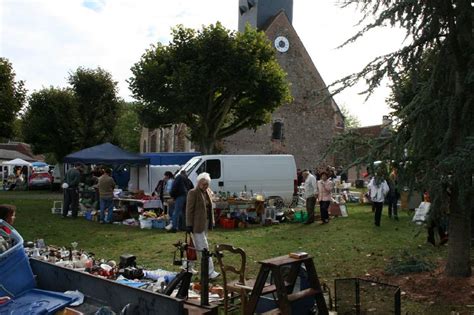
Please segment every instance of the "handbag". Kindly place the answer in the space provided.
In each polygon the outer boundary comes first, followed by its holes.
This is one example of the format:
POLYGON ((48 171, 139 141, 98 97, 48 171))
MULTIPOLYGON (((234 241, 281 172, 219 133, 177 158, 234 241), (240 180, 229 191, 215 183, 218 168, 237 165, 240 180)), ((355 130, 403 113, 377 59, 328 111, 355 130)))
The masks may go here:
POLYGON ((185 241, 187 245, 186 248, 186 257, 188 261, 196 261, 197 259, 197 254, 192 237, 191 237, 190 233, 186 232, 185 241), (188 238, 188 233, 189 235, 189 241, 188 238))

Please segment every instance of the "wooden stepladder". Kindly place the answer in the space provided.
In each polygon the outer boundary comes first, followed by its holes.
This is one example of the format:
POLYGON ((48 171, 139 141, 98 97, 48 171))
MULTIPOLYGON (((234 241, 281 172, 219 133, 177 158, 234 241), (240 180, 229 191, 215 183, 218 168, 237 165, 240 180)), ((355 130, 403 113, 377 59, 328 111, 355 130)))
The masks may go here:
POLYGON ((261 266, 248 302, 245 311, 245 315, 251 315, 255 312, 259 298, 270 293, 276 292, 278 307, 264 314, 274 314, 291 315, 291 303, 304 298, 314 296, 318 310, 320 315, 328 315, 328 309, 323 294, 320 283, 312 257, 310 256, 303 258, 292 258, 288 256, 282 256, 266 260, 260 261, 261 266), (309 288, 293 293, 297 277, 300 269, 303 264, 306 268, 309 282, 309 288), (290 272, 285 282, 282 276, 282 267, 290 266, 290 272), (266 280, 270 274, 275 282, 271 285, 266 285, 266 280))

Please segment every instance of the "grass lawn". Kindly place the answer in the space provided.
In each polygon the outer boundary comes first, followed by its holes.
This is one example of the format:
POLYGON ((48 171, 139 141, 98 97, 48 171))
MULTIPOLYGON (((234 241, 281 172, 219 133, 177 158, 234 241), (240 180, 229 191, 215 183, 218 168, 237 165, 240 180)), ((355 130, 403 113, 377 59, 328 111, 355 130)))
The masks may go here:
MULTIPOLYGON (((370 207, 349 205, 349 218, 334 218, 329 225, 318 225, 284 224, 267 227, 254 227, 247 229, 225 230, 217 229, 210 233, 209 237, 211 244, 226 243, 245 249, 247 256, 247 272, 249 276, 256 276, 258 269, 257 261, 268 258, 287 254, 292 251, 300 250, 307 251, 315 257, 315 263, 320 278, 331 286, 335 278, 362 277, 384 269, 389 258, 405 250, 427 258, 436 263, 446 258, 446 247, 435 248, 425 244, 426 234, 411 223, 409 213, 402 212, 399 222, 389 220, 385 211, 380 229, 373 226, 373 215, 370 207)), ((172 261, 174 248, 171 244, 180 239, 184 239, 184 233, 171 234, 160 230, 142 230, 132 227, 112 225, 101 225, 81 219, 63 219, 59 216, 50 214, 53 200, 58 200, 58 195, 29 192, 0 192, 0 203, 12 203, 18 207, 17 218, 15 225, 26 241, 42 238, 49 244, 68 246, 72 241, 77 241, 82 249, 95 253, 97 257, 117 260, 122 253, 132 253, 136 255, 139 263, 147 267, 173 270, 172 261)), ((413 314, 447 314, 453 309, 460 309, 460 305, 448 306, 439 303, 449 304, 449 301, 435 301, 431 304, 416 302, 407 295, 402 298, 402 312, 413 314)))

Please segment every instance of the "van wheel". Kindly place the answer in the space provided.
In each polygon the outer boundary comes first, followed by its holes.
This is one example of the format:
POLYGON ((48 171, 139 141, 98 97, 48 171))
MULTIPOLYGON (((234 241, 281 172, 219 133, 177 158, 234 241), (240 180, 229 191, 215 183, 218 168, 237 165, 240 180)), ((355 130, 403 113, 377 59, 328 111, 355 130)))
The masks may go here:
POLYGON ((278 196, 273 196, 275 197, 269 197, 269 200, 273 200, 274 205, 277 211, 278 210, 282 210, 285 206, 285 204, 282 198, 278 196))

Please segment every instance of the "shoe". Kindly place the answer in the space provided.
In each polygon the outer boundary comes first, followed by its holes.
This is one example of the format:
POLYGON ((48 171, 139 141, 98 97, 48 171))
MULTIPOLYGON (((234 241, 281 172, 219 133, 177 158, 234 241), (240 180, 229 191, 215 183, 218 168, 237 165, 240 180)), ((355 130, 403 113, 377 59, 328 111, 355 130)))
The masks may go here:
POLYGON ((329 222, 329 220, 323 220, 323 224, 328 224, 329 222))
POLYGON ((166 230, 169 231, 173 228, 173 224, 171 223, 166 226, 165 227, 166 230))
POLYGON ((210 274, 209 275, 209 279, 214 279, 220 276, 220 273, 219 273, 215 271, 214 271, 210 274))
POLYGON ((106 222, 102 221, 99 221, 99 224, 104 224, 106 222))

